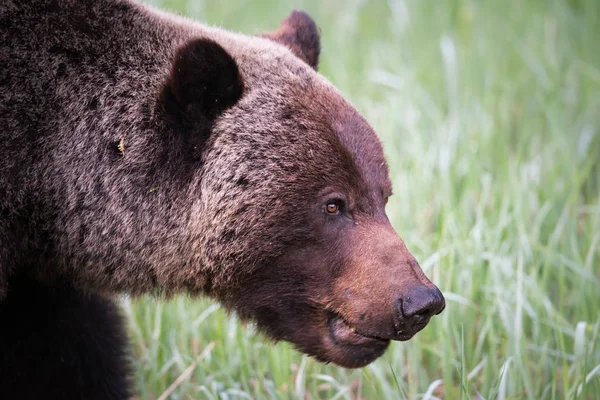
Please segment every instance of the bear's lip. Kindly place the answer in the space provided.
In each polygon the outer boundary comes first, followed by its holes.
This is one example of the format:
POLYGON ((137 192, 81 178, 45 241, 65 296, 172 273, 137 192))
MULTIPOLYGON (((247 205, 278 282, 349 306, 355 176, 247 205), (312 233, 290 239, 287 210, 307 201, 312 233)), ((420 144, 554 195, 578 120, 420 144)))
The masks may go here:
MULTIPOLYGON (((390 340, 390 338, 385 338, 359 332, 356 328, 346 321, 340 314, 330 311, 328 316, 329 332, 331 338, 336 345, 349 346, 363 346, 387 344, 390 340)), ((406 335, 406 338, 403 337, 398 340, 409 340, 413 335, 406 335)))

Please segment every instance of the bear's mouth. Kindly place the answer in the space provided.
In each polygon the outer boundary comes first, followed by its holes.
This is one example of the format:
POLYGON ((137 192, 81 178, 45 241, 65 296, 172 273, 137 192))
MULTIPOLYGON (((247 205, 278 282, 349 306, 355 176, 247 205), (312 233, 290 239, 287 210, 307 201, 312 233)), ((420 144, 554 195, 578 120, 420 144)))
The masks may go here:
POLYGON ((328 314, 329 333, 332 340, 336 345, 347 346, 375 346, 389 343, 390 339, 371 335, 359 332, 356 328, 346 321, 340 314, 333 312, 329 312, 328 314))

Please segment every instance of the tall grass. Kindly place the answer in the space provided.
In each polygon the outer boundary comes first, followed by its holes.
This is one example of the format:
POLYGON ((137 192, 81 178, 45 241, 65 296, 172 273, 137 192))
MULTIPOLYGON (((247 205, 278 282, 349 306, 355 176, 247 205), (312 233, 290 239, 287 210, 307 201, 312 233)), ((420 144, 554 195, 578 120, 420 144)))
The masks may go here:
POLYGON ((321 27, 323 48, 320 69, 370 121, 382 138, 390 164, 395 194, 387 207, 390 219, 426 272, 445 294, 448 308, 410 342, 394 343, 383 358, 364 368, 354 371, 317 363, 282 343, 274 345, 209 301, 179 298, 163 305, 151 299, 124 303, 133 337, 140 399, 285 399, 438 399, 600 399, 600 3, 596 0, 472 0, 421 0, 320 2, 316 1, 272 2, 264 0, 215 2, 198 0, 153 0, 153 4, 223 27, 252 34, 276 27, 293 7, 308 11, 321 27))

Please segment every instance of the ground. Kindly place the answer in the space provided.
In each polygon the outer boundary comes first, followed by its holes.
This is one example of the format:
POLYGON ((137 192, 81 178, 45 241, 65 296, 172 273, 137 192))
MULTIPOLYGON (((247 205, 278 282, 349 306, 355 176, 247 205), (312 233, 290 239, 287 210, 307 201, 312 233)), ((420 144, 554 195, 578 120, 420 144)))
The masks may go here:
POLYGON ((147 299, 124 303, 134 344, 139 399, 293 398, 413 398, 426 394, 442 398, 592 399, 600 390, 600 53, 596 48, 600 30, 600 4, 596 0, 506 1, 380 1, 335 3, 314 1, 270 2, 265 0, 218 2, 155 0, 151 3, 233 30, 254 34, 275 27, 293 7, 307 11, 322 28, 322 54, 319 69, 353 102, 381 135, 390 164, 395 193, 387 208, 393 224, 426 271, 447 297, 447 310, 408 343, 394 343, 386 355, 368 367, 353 371, 315 363, 283 343, 273 346, 212 303, 178 298, 164 305, 147 299))

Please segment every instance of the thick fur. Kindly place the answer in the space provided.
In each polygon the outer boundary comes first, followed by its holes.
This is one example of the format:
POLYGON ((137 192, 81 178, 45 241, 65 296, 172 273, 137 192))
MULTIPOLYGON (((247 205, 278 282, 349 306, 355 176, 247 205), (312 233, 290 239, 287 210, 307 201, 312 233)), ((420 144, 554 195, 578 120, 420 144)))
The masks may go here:
MULTIPOLYGON (((313 132, 290 134, 290 128, 307 130, 316 123, 295 120, 307 111, 299 110, 298 100, 307 104, 313 95, 335 91, 324 79, 312 73, 286 48, 270 40, 238 35, 168 16, 125 0, 78 1, 32 0, 23 2, 10 0, 0 5, 2 56, 0 111, 1 136, 0 159, 0 208, 1 243, 0 252, 0 287, 4 286, 10 269, 23 268, 67 274, 79 283, 96 289, 142 293, 161 288, 170 293, 185 289, 202 290, 236 275, 230 270, 241 264, 246 273, 259 261, 255 250, 243 255, 246 246, 254 248, 253 236, 261 231, 270 196, 287 199, 287 191, 296 191, 279 174, 298 162, 294 157, 311 147, 309 140, 338 140, 313 132), (168 83, 177 51, 192 41, 206 38, 218 41, 236 60, 249 93, 213 127, 212 153, 173 136, 181 127, 170 124, 171 115, 160 100, 168 83), (256 213, 238 223, 235 212, 251 199, 256 213), (302 138, 302 143, 290 153, 278 151, 289 142, 302 138), (198 163, 190 164, 187 152, 202 154, 204 168, 198 163), (245 238, 231 246, 237 230, 244 230, 245 238)), ((303 175, 320 174, 327 165, 314 165, 303 175)), ((340 157, 336 154, 322 155, 331 159, 340 157)), ((268 252, 277 254, 277 246, 268 252)))
POLYGON ((131 372, 129 357, 126 345, 126 333, 121 315, 113 302, 100 296, 81 293, 67 283, 48 286, 24 277, 12 277, 7 296, 0 306, 0 390, 1 397, 5 399, 28 399, 101 400, 126 399, 132 395, 131 372))
MULTIPOLYGON (((252 37, 213 28, 128 0, 3 0, 0 9, 0 177, 0 299, 28 295, 13 292, 12 276, 24 276, 31 285, 27 293, 36 291, 33 281, 60 288, 67 281, 69 293, 81 300, 80 293, 177 294, 209 295, 253 322, 273 340, 287 340, 317 359, 349 367, 364 366, 385 352, 390 340, 406 340, 423 327, 442 304, 437 294, 425 300, 427 313, 409 325, 402 314, 402 297, 421 287, 434 288, 389 222, 384 207, 392 189, 380 140, 365 120, 316 69, 320 50, 316 25, 305 13, 292 13, 275 32, 252 37), (332 202, 340 207, 334 214, 325 211, 332 202)), ((80 304, 84 307, 101 307, 100 303, 80 304)), ((62 292, 52 295, 60 303, 62 292)))

